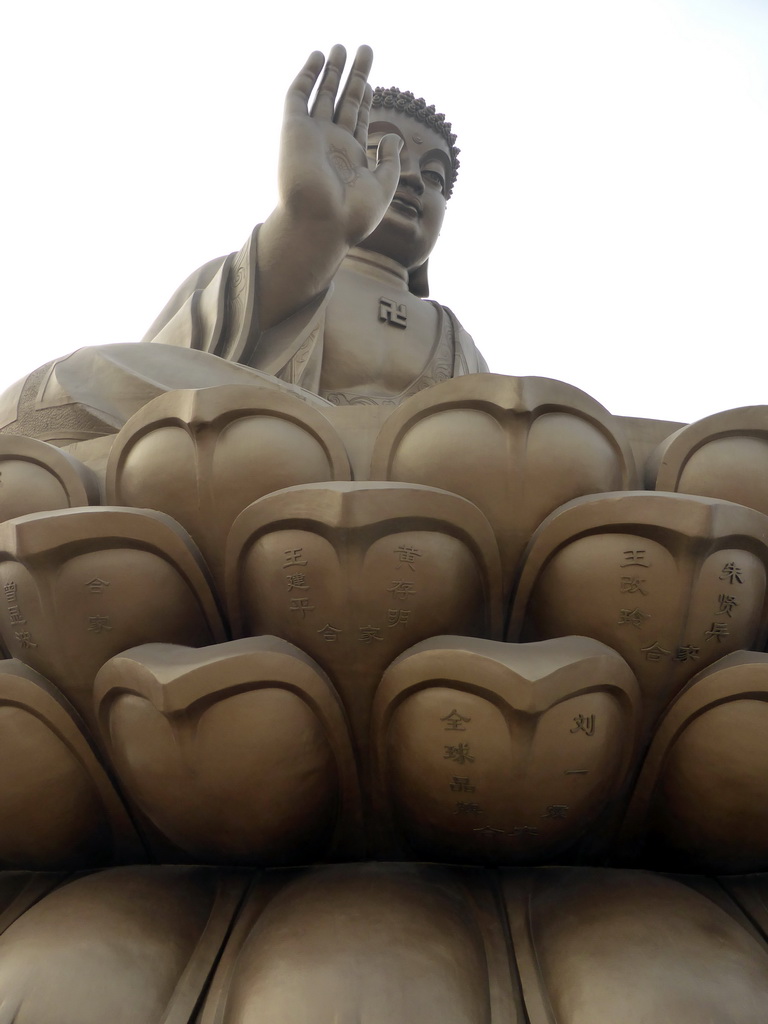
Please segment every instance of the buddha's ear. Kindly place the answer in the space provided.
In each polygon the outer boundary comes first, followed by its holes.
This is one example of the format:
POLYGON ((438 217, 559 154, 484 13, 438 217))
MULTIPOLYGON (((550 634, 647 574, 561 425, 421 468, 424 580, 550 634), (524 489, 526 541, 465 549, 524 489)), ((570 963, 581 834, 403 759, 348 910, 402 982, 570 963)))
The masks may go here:
POLYGON ((409 290, 418 297, 425 298, 429 296, 428 269, 428 260, 422 264, 409 272, 409 290))

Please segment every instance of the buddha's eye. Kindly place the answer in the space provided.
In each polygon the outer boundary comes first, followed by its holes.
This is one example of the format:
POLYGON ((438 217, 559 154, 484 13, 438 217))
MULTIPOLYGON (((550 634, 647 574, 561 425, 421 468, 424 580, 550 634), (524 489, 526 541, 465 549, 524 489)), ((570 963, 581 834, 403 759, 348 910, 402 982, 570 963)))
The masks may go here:
POLYGON ((438 171, 431 169, 426 169, 422 171, 422 178, 430 185, 438 189, 444 194, 445 190, 445 180, 443 175, 438 171))

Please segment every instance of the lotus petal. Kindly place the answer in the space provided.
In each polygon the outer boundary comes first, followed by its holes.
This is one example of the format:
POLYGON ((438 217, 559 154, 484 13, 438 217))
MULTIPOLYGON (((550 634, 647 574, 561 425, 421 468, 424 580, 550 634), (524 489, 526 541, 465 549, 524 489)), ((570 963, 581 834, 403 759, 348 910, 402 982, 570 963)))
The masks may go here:
POLYGON ((593 851, 597 833, 605 833, 605 814, 623 791, 633 762, 640 703, 639 689, 630 668, 612 649, 581 636, 524 645, 443 636, 421 643, 402 655, 385 673, 374 704, 373 729, 376 740, 376 773, 382 820, 406 838, 406 851, 417 858, 486 863, 541 863, 588 837, 593 851))
POLYGON ((208 862, 277 863, 327 857, 332 850, 349 854, 354 830, 359 835, 359 803, 356 774, 346 723, 340 703, 323 671, 292 645, 271 636, 240 640, 198 650, 156 643, 132 649, 108 662, 98 675, 95 690, 102 733, 124 787, 145 819, 189 856, 208 862))
POLYGON ((0 435, 0 522, 32 513, 95 504, 99 502, 99 487, 95 474, 71 455, 54 446, 38 440, 18 435, 0 435))

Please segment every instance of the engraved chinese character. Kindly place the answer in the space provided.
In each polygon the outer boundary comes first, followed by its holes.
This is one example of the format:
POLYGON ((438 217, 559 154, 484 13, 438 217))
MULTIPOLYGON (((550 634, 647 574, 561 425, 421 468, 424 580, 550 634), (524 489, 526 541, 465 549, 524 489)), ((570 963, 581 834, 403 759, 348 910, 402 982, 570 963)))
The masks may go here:
POLYGON ((513 837, 523 837, 530 836, 535 837, 539 835, 539 830, 535 827, 524 825, 522 826, 514 826, 511 833, 508 834, 513 837))
POLYGON ((723 568, 719 577, 720 580, 726 581, 732 584, 736 583, 743 584, 742 573, 741 568, 735 566, 735 562, 727 562, 723 568))
POLYGON ((284 551, 284 553, 286 560, 282 567, 284 569, 296 565, 305 566, 309 563, 302 558, 303 549, 302 547, 294 549, 288 549, 284 551))
POLYGON ((445 729, 449 731, 465 731, 464 723, 470 722, 471 718, 460 715, 456 709, 453 709, 449 714, 441 718, 440 721, 446 722, 445 729))
POLYGON ((409 597, 415 595, 415 583, 408 581, 401 580, 397 581, 392 581, 392 586, 388 588, 388 592, 394 594, 392 595, 404 602, 409 597))
POLYGON ((103 616, 90 616, 88 619, 89 625, 87 630, 99 634, 112 629, 109 617, 103 616))
POLYGON ((10 582, 4 585, 4 590, 8 603, 15 601, 16 598, 17 586, 15 582, 10 582))
POLYGON ((580 714, 573 718, 575 725, 570 731, 572 733, 584 732, 588 736, 593 736, 595 729, 595 720, 596 716, 594 714, 587 716, 580 714))
POLYGON ((641 652, 645 653, 647 661, 659 662, 663 657, 670 655, 671 651, 664 649, 662 645, 657 641, 651 645, 641 648, 641 652))
POLYGON ((306 575, 302 573, 296 573, 298 574, 293 574, 286 577, 289 592, 295 589, 304 590, 308 590, 309 586, 306 581, 306 575))
POLYGON ((317 631, 326 642, 336 642, 338 635, 343 631, 333 626, 329 623, 327 623, 317 631))
POLYGON ((624 550, 623 555, 624 560, 620 564, 621 567, 636 565, 643 567, 649 567, 649 563, 646 562, 646 549, 633 549, 631 550, 624 550))
POLYGON ((468 802, 456 801, 456 807, 455 814, 477 816, 483 811, 480 805, 474 802, 468 802))
POLYGON ((402 569, 402 565, 407 565, 413 573, 416 570, 414 564, 415 558, 421 557, 421 553, 415 547, 407 545, 402 545, 394 551, 399 557, 399 564, 398 569, 402 569))
POLYGON ((467 762, 474 763, 475 757, 469 754, 469 744, 461 743, 455 746, 449 745, 445 745, 444 750, 445 750, 444 759, 448 759, 453 760, 460 764, 467 762))
POLYGON ((542 818, 551 819, 566 819, 569 808, 569 805, 548 805, 545 812, 542 816, 542 818))
POLYGON ((23 616, 18 605, 11 605, 8 610, 9 612, 9 621, 13 624, 23 624, 27 621, 23 616))
POLYGON ((682 662, 697 660, 699 660, 700 652, 700 648, 697 646, 688 644, 679 646, 675 655, 675 660, 682 662))
POLYGON ((719 645, 722 641, 722 637, 730 635, 726 623, 722 622, 712 622, 710 629, 705 631, 705 642, 715 639, 719 645))
POLYGON ((641 586, 647 580, 633 576, 622 576, 620 579, 620 592, 631 594, 638 593, 647 597, 647 591, 641 586))
POLYGON ((360 634, 359 641, 368 644, 374 641, 382 641, 383 639, 380 628, 373 626, 367 626, 359 628, 360 634))
POLYGON ((92 593, 99 594, 103 593, 105 587, 110 586, 110 582, 101 579, 97 577, 86 582, 84 585, 92 593))
POLYGON ((403 304, 399 304, 392 300, 381 296, 379 307, 379 320, 386 323, 391 326, 403 329, 407 327, 407 307, 403 304))
POLYGON ((411 612, 410 610, 396 609, 387 609, 387 625, 391 628, 400 625, 404 626, 407 625, 411 612))
POLYGON ((650 618, 650 615, 641 611, 637 608, 631 610, 627 609, 621 609, 618 624, 629 624, 639 629, 642 625, 644 619, 650 618))
POLYGON ((38 644, 32 641, 31 634, 27 630, 22 632, 15 632, 15 638, 20 644, 22 648, 37 648, 38 644))
POLYGON ((504 834, 504 830, 487 825, 475 828, 472 831, 487 838, 493 838, 504 834))
POLYGON ((290 599, 289 610, 301 613, 302 620, 304 619, 307 611, 315 610, 315 606, 311 606, 310 599, 302 598, 295 598, 290 599))
POLYGON ((451 791, 456 792, 471 793, 475 792, 476 787, 470 783, 469 777, 459 777, 453 776, 450 786, 451 791))
POLYGON ((732 609, 739 605, 734 596, 725 594, 721 594, 718 596, 719 606, 718 613, 725 613, 730 619, 732 616, 732 609))

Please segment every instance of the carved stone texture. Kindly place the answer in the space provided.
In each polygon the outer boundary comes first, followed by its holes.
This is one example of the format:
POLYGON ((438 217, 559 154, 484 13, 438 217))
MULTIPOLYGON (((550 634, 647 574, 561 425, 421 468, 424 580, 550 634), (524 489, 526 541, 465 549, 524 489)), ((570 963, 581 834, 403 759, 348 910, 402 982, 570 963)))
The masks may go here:
POLYGON ((330 674, 344 702, 358 749, 367 752, 371 702, 384 668, 401 652, 421 640, 445 632, 498 637, 500 604, 499 553, 489 523, 478 509, 464 498, 428 487, 376 482, 372 483, 337 483, 290 488, 256 501, 236 520, 228 542, 227 589, 233 635, 276 634, 310 654, 330 674))
POLYGON ((634 465, 619 422, 601 405, 579 389, 559 381, 535 377, 524 378, 481 374, 451 380, 411 397, 394 411, 381 430, 372 458, 371 477, 425 484, 455 492, 474 502, 489 518, 499 543, 506 586, 508 591, 521 554, 535 528, 557 507, 577 496, 632 487, 634 465))
POLYGON ((92 684, 98 670, 110 657, 136 644, 158 641, 203 645, 224 640, 224 631, 201 558, 184 531, 168 517, 156 512, 104 507, 41 513, 0 524, 0 633, 11 654, 49 678, 89 722, 93 723, 92 684))
POLYGON ((257 387, 223 386, 205 389, 170 392, 153 400, 126 423, 111 449, 106 482, 108 501, 113 504, 152 508, 169 514, 187 529, 201 549, 217 579, 221 577, 225 540, 235 517, 253 501, 274 490, 305 483, 350 479, 349 461, 340 438, 320 412, 292 394, 257 387))
POLYGON ((762 1024, 768 1002, 768 947, 755 934, 734 904, 730 913, 697 891, 671 879, 643 872, 579 868, 538 870, 529 874, 505 871, 506 903, 529 1024, 646 1024, 667 1021, 677 1024, 700 1024, 704 1021, 733 1024, 762 1024))
POLYGON ((245 639, 198 650, 163 644, 139 646, 109 661, 100 672, 94 685, 101 731, 121 781, 143 817, 188 856, 207 862, 266 863, 304 862, 350 852, 360 817, 356 773, 345 717, 338 698, 324 672, 305 655, 285 641, 269 636, 245 639))
POLYGON ((642 852, 644 863, 669 869, 738 872, 768 869, 768 821, 765 810, 768 799, 768 654, 741 651, 727 656, 696 676, 665 713, 650 748, 629 809, 624 833, 629 850, 642 852))
POLYGON ((23 436, 1 435, 0 440, 0 522, 32 513, 95 504, 99 503, 99 486, 95 474, 72 456, 45 442, 23 436))
POLYGON ((80 723, 70 706, 46 680, 17 660, 0 662, 0 863, 5 866, 41 869, 70 868, 146 859, 146 855, 125 810, 80 723))
POLYGON ((33 871, 0 871, 0 934, 32 906, 62 881, 64 877, 63 873, 33 871))
POLYGON ((705 418, 679 430, 659 446, 649 462, 648 486, 659 490, 701 495, 733 501, 768 514, 768 405, 729 410, 705 418))
POLYGON ((188 1024, 222 946, 246 884, 236 876, 220 875, 203 868, 159 867, 132 867, 115 869, 79 878, 53 892, 26 912, 0 936, 0 1004, 5 1020, 41 1024, 104 1024, 109 1021, 125 1024, 188 1024))
POLYGON ((264 908, 265 892, 258 888, 247 901, 215 975, 206 1004, 195 1024, 242 1024, 253 1021, 317 1024, 321 1021, 363 1021, 367 1024, 414 1022, 421 1024, 522 1024, 526 1019, 518 991, 510 976, 508 949, 495 895, 486 878, 431 867, 371 864, 314 869, 289 880, 264 908))
POLYGON ((421 643, 400 657, 385 673, 374 704, 373 733, 376 738, 376 773, 382 820, 407 840, 403 851, 422 858, 487 863, 541 863, 588 837, 593 850, 606 831, 605 812, 621 795, 633 762, 641 698, 635 678, 623 659, 607 646, 581 636, 524 645, 443 636, 421 643))
POLYGON ((533 537, 521 577, 508 632, 508 639, 538 640, 555 636, 582 634, 602 641, 621 653, 640 681, 648 725, 696 672, 736 649, 762 647, 766 636, 766 572, 768 565, 768 517, 751 509, 713 499, 662 493, 630 492, 575 500, 550 516, 533 537))

